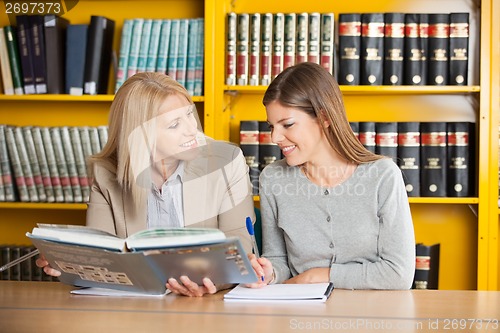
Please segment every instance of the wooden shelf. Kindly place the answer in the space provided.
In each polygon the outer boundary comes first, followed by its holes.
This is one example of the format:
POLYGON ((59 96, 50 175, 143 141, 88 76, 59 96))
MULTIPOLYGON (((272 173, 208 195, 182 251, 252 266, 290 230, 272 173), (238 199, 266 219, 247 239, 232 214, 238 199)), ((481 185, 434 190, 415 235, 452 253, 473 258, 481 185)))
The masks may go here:
MULTIPOLYGON (((478 204, 480 200, 476 197, 453 198, 448 198, 450 197, 445 198, 417 197, 412 197, 408 199, 410 204, 478 204)), ((255 202, 259 202, 261 198, 257 195, 253 197, 255 202)), ((499 212, 500 215, 500 209, 499 212)))
POLYGON ((37 203, 15 202, 2 202, 0 205, 0 209, 32 209, 55 210, 87 210, 87 204, 83 203, 37 203))
MULTIPOLYGON (((372 94, 379 95, 458 95, 477 93, 480 93, 480 86, 339 86, 344 95, 368 95, 372 94)), ((224 87, 226 94, 243 93, 254 94, 261 94, 265 92, 268 86, 226 86, 224 87)))
MULTIPOLYGON (((0 101, 36 101, 59 102, 112 102, 114 98, 114 95, 84 95, 80 96, 68 95, 60 94, 62 95, 40 94, 36 95, 0 95, 0 101)), ((204 96, 194 96, 192 98, 194 102, 204 102, 204 96)))

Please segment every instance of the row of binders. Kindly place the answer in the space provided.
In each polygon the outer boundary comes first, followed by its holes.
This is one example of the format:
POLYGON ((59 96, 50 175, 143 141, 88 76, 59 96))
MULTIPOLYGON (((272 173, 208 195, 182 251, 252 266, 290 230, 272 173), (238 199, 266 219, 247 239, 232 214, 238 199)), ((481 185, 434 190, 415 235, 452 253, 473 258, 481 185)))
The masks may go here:
MULTIPOLYGON (((355 135, 365 147, 372 152, 392 158, 402 171, 408 196, 413 197, 469 197, 474 195, 475 166, 474 143, 473 143, 475 124, 467 122, 350 122, 351 127, 355 135)), ((260 172, 270 163, 282 158, 280 148, 271 142, 269 126, 266 121, 240 121, 240 146, 249 166, 254 195, 258 194, 258 180, 260 172)))
POLYGON ((204 52, 204 19, 151 19, 137 18, 124 20, 118 57, 118 61, 113 61, 113 39, 115 32, 115 21, 102 16, 91 16, 89 24, 72 24, 64 18, 56 15, 17 15, 15 25, 0 27, 0 62, 1 80, 4 95, 41 94, 60 94, 83 95, 108 94, 110 84, 115 92, 127 78, 139 72, 148 71, 166 73, 184 86, 192 96, 201 96, 203 92, 204 52), (114 83, 109 83, 110 71, 115 67, 117 72, 112 75, 115 79, 114 83))
POLYGON ((88 156, 99 153, 107 140, 108 130, 106 126, 92 127, 49 127, 25 126, 19 127, 0 124, 0 202, 12 202, 16 201, 27 202, 87 202, 90 194, 90 186, 92 181, 87 169, 86 161, 88 156))
POLYGON ((3 91, 5 95, 40 94, 63 94, 82 95, 107 94, 112 55, 112 50, 115 22, 108 18, 101 16, 91 16, 89 24, 72 24, 64 18, 56 15, 17 15, 16 20, 16 26, 11 25, 0 28, 0 62, 2 75, 3 91))
POLYGON ((120 87, 127 78, 138 72, 158 72, 165 73, 183 85, 192 96, 201 96, 203 88, 204 54, 204 18, 188 19, 174 19, 170 20, 137 18, 135 19, 126 19, 123 26, 119 56, 118 67, 116 76, 115 91, 120 87))
MULTIPOLYGON (((0 272, 0 280, 21 281, 58 281, 58 278, 48 275, 43 272, 43 269, 36 266, 36 260, 40 255, 36 255, 15 265, 10 268, 0 272)), ((37 249, 33 246, 5 245, 0 245, 0 266, 7 264, 37 249)))
POLYGON ((267 85, 283 70, 295 64, 303 62, 313 62, 321 65, 337 78, 340 85, 468 85, 469 33, 469 13, 339 13, 337 23, 333 13, 264 13, 243 14, 230 13, 227 16, 226 67, 226 85, 267 85))

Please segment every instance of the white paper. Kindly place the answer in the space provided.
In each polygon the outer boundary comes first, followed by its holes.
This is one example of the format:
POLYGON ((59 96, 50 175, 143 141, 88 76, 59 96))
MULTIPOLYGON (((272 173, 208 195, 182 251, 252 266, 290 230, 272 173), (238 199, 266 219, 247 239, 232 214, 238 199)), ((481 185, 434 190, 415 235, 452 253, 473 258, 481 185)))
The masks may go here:
POLYGON ((261 288, 248 288, 241 284, 237 286, 225 295, 224 296, 224 301, 314 301, 325 302, 329 296, 327 292, 330 283, 317 283, 315 284, 280 284, 268 285, 261 288))
POLYGON ((92 287, 84 288, 72 290, 70 292, 71 294, 80 295, 102 296, 123 297, 162 297, 171 292, 167 289, 166 293, 158 295, 159 294, 148 294, 137 292, 124 291, 120 290, 102 288, 92 287))

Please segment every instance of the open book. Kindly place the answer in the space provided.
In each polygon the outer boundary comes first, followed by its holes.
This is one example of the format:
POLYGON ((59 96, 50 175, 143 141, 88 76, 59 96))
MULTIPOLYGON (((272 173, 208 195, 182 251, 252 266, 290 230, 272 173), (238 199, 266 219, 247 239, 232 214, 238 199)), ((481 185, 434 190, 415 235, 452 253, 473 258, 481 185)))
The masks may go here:
POLYGON ((70 285, 85 287, 96 287, 152 294, 164 294, 166 281, 171 277, 178 279, 184 274, 200 285, 204 277, 210 278, 215 284, 238 283, 251 283, 257 281, 257 277, 238 238, 226 238, 224 233, 217 229, 199 228, 152 229, 139 232, 123 239, 99 230, 81 226, 41 224, 31 232, 26 234, 45 257, 53 268, 61 271, 60 281, 70 285))

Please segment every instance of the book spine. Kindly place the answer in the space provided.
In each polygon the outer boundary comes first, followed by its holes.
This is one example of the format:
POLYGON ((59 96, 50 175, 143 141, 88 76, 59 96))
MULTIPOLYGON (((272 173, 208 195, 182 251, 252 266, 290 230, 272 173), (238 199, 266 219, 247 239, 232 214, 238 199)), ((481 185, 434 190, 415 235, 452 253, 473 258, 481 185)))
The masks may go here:
POLYGON ((272 79, 273 79, 282 72, 283 68, 284 48, 284 13, 277 13, 273 15, 273 35, 272 54, 272 58, 271 75, 272 79))
POLYGON ((250 26, 249 19, 249 14, 244 13, 237 15, 237 28, 236 51, 236 85, 248 85, 249 52, 249 30, 250 26))
MULTIPOLYGON (((50 175, 50 179, 54 192, 55 202, 65 202, 64 192, 61 179, 58 168, 51 136, 50 129, 47 127, 40 127, 43 145, 47 161, 47 164, 50 175)), ((65 186, 69 186, 66 184, 65 182, 65 186)), ((63 179, 66 181, 67 178, 63 179)))
POLYGON ((19 54, 19 50, 17 40, 17 34, 14 27, 10 26, 4 26, 4 31, 7 47, 9 57, 9 61, 15 95, 24 95, 23 86, 23 81, 21 64, 19 54))
POLYGON ((97 94, 108 94, 108 86, 111 68, 112 57, 114 57, 113 44, 115 25, 115 21, 107 18, 105 18, 105 23, 103 41, 103 45, 101 53, 101 62, 99 68, 99 78, 97 90, 97 94))
POLYGON ((376 145, 376 127, 375 122, 359 122, 359 140, 363 145, 366 149, 374 153, 375 153, 376 145))
POLYGON ((106 126, 98 126, 97 129, 98 134, 99 138, 99 145, 100 149, 99 151, 103 149, 103 148, 106 144, 108 139, 108 127, 106 126))
POLYGON ((249 174, 252 185, 254 195, 258 195, 259 185, 259 177, 260 173, 259 168, 259 125, 258 121, 249 120, 245 120, 240 122, 240 147, 242 151, 249 169, 249 174))
POLYGON ((0 170, 0 202, 4 202, 6 201, 5 192, 5 188, 3 176, 1 169, 0 170))
POLYGON ((278 145, 272 142, 271 134, 271 130, 269 124, 265 121, 258 121, 259 131, 259 167, 261 171, 268 165, 276 161, 277 160, 281 159, 281 150, 278 145))
POLYGON ((80 182, 79 183, 80 176, 78 172, 76 160, 76 156, 71 139, 69 131, 69 127, 65 126, 59 128, 61 138, 61 142, 64 150, 64 155, 66 162, 68 173, 73 194, 73 202, 82 202, 83 200, 82 188, 80 182))
POLYGON ((469 13, 450 13, 450 21, 449 46, 450 50, 449 65, 449 74, 450 78, 449 83, 452 85, 467 85, 468 81, 468 74, 469 32, 469 13))
POLYGON ((319 51, 320 43, 321 16, 318 12, 314 12, 309 14, 308 38, 308 62, 312 62, 318 64, 320 63, 320 49, 319 51))
POLYGON ((426 197, 446 197, 447 182, 446 181, 446 173, 447 169, 446 162, 446 156, 447 150, 446 145, 446 123, 442 122, 423 122, 421 125, 421 159, 422 163, 421 176, 421 196, 426 197))
POLYGON ((383 85, 403 85, 404 50, 405 24, 405 14, 401 13, 385 13, 384 18, 385 22, 384 31, 384 58, 383 67, 384 71, 383 80, 383 85))
POLYGON ((472 124, 465 122, 447 122, 447 155, 448 165, 447 176, 447 197, 466 197, 472 194, 470 183, 471 179, 471 161, 469 152, 470 150, 470 129, 472 124))
POLYGON ((88 130, 91 145, 92 149, 92 154, 97 154, 101 151, 101 147, 99 139, 99 135, 97 127, 89 127, 88 130))
MULTIPOLYGON (((74 198, 71 179, 70 178, 68 167, 64 153, 64 149, 59 128, 55 127, 49 128, 54 152, 54 154, 60 181, 62 188, 65 202, 74 202, 74 198)), ((80 195, 81 198, 81 192, 80 195)))
POLYGON ((155 72, 156 68, 160 38, 161 29, 162 25, 162 19, 153 19, 152 24, 151 31, 151 35, 148 50, 146 65, 146 72, 155 72))
POLYGON ((119 54, 117 71, 116 76, 115 88, 115 92, 119 89, 127 77, 127 70, 129 58, 131 41, 132 39, 132 30, 134 22, 132 19, 125 19, 123 25, 121 35, 119 54))
POLYGON ((93 95, 98 94, 99 77, 102 58, 102 50, 104 43, 104 32, 106 24, 106 19, 101 16, 91 16, 91 21, 89 27, 87 39, 87 44, 85 60, 84 85, 83 93, 93 95))
POLYGON ((11 202, 16 200, 12 171, 10 166, 9 151, 8 153, 6 134, 6 125, 0 125, 0 168, 2 180, 4 187, 5 197, 5 201, 11 202))
MULTIPOLYGON (((21 281, 21 263, 18 263, 10 268, 10 280, 13 281, 21 281)), ((10 259, 12 261, 19 259, 21 255, 21 250, 19 246, 17 246, 13 245, 10 250, 11 250, 10 259)))
POLYGON ((366 13, 361 16, 362 25, 361 30, 361 48, 360 71, 360 79, 361 85, 381 85, 383 82, 383 69, 384 37, 384 14, 378 13, 366 13))
POLYGON ((405 15, 405 36, 404 71, 404 85, 412 85, 419 84, 422 80, 419 69, 422 56, 419 46, 418 14, 413 13, 405 15))
POLYGON ((426 76, 424 63, 427 61, 425 50, 424 39, 425 37, 421 35, 420 22, 421 14, 405 14, 405 37, 404 70, 404 85, 426 85, 426 76))
POLYGON ((420 122, 400 122, 398 125, 398 165, 402 172, 408 197, 420 197, 420 122))
POLYGON ((194 96, 194 92, 196 68, 196 58, 197 54, 198 40, 200 37, 198 33, 198 28, 199 20, 195 19, 191 19, 189 22, 189 31, 188 36, 189 36, 187 56, 186 73, 186 89, 191 96, 194 96))
POLYGON ((2 75, 2 79, 0 81, 3 85, 3 93, 6 95, 14 95, 14 86, 12 76, 12 72, 10 68, 9 59, 6 40, 4 31, 4 27, 0 27, 0 71, 2 75))
POLYGON ((375 139, 376 143, 376 147, 375 152, 380 155, 385 155, 383 156, 390 157, 396 164, 397 162, 398 138, 398 122, 375 122, 376 137, 375 139))
POLYGON ((39 202, 38 189, 38 184, 35 183, 35 179, 28 154, 26 148, 26 144, 23 135, 21 127, 14 127, 13 130, 14 138, 17 148, 25 182, 29 195, 29 201, 34 202, 39 202))
POLYGON ((236 56, 237 24, 237 14, 233 12, 227 14, 226 25, 226 29, 227 33, 226 38, 226 85, 236 85, 236 56))
POLYGON ((44 19, 44 17, 40 15, 30 15, 29 18, 31 38, 32 48, 33 54, 32 59, 33 63, 35 86, 35 90, 37 94, 43 94, 47 93, 47 73, 45 53, 44 19))
POLYGON ((169 52, 167 64, 167 74, 172 78, 176 80, 177 68, 176 69, 177 63, 177 58, 179 43, 179 34, 180 20, 176 19, 171 21, 171 30, 169 48, 169 52))
POLYGON ((132 33, 130 45, 129 58, 127 66, 127 71, 126 75, 125 80, 138 72, 138 64, 142 33, 145 20, 141 18, 134 18, 133 21, 132 33))
POLYGON ((169 50, 170 36, 171 24, 171 20, 162 20, 162 24, 161 28, 159 45, 158 50, 158 57, 155 71, 161 73, 166 73, 167 69, 167 65, 169 50))
POLYGON ((424 245, 419 243, 420 244, 416 244, 416 261, 414 282, 412 288, 415 289, 438 289, 439 271, 440 244, 436 244, 429 246, 424 245))
MULTIPOLYGON (((89 132, 89 127, 85 126, 79 128, 80 138, 84 158, 85 163, 91 155, 93 155, 91 142, 89 132)), ((89 186, 89 196, 90 194, 90 187, 93 181, 90 170, 89 171, 89 167, 86 162, 85 165, 87 172, 87 183, 89 186)), ((87 200, 88 202, 88 197, 87 200)))
POLYGON ((152 19, 144 19, 142 31, 142 36, 141 36, 139 49, 137 65, 137 72, 144 72, 146 69, 146 65, 148 54, 148 49, 151 37, 152 19))
POLYGON ((283 69, 293 66, 295 63, 296 26, 296 13, 285 13, 284 16, 284 34, 283 43, 284 47, 283 58, 283 69))
POLYGON ((177 58, 176 73, 176 79, 181 85, 185 86, 186 84, 187 56, 189 39, 188 33, 189 25, 189 20, 185 19, 179 20, 179 42, 177 58))
POLYGON ((260 38, 261 20, 261 16, 259 13, 250 14, 250 30, 249 37, 250 41, 249 52, 249 85, 254 86, 259 85, 260 63, 260 38))
POLYGON ((325 68, 329 73, 333 75, 334 71, 333 67, 335 54, 334 51, 334 41, 335 37, 334 32, 334 13, 324 13, 321 14, 320 55, 320 62, 321 66, 325 68))
POLYGON ((449 81, 449 58, 448 60, 449 52, 449 14, 428 14, 429 21, 428 32, 428 85, 447 85, 449 81))
POLYGON ((340 85, 360 85, 360 62, 361 40, 361 14, 355 13, 346 14, 339 14, 338 36, 339 40, 339 71, 338 80, 340 85))
POLYGON ((203 96, 203 89, 204 67, 204 43, 205 39, 204 30, 204 21, 203 17, 198 19, 198 30, 197 47, 196 58, 195 75, 194 96, 203 96))
POLYGON ((83 95, 84 77, 85 69, 88 29, 88 25, 84 24, 75 25, 71 24, 67 27, 66 44, 66 53, 65 76, 65 93, 72 95, 83 95))
POLYGON ((50 172, 45 152, 45 148, 43 144, 43 140, 41 135, 41 131, 39 127, 31 127, 31 134, 33 141, 35 150, 36 158, 37 158, 43 185, 44 187, 47 202, 56 202, 55 198, 54 189, 52 184, 50 172))
POLYGON ((22 167, 18 150, 14 134, 14 128, 8 125, 5 129, 5 134, 9 157, 12 168, 12 173, 14 177, 19 198, 20 202, 30 202, 30 197, 24 175, 23 167, 22 167))
POLYGON ((46 74, 47 84, 47 93, 52 94, 64 94, 65 90, 65 75, 64 71, 65 61, 65 43, 68 23, 70 22, 60 17, 53 15, 46 15, 44 18, 45 57, 47 70, 46 74))
POLYGON ((88 182, 88 178, 86 164, 82 144, 80 137, 80 132, 78 127, 69 127, 69 135, 72 148, 75 157, 75 161, 76 169, 78 177, 78 182, 81 190, 83 202, 88 202, 90 194, 90 187, 88 182))
POLYGON ((359 140, 359 122, 349 122, 349 124, 352 130, 355 137, 359 140))
POLYGON ((309 17, 309 13, 298 13, 296 21, 297 21, 296 32, 296 54, 295 63, 297 64, 308 61, 308 37, 309 17))
POLYGON ((273 28, 273 14, 269 13, 264 13, 261 17, 260 57, 260 84, 266 86, 270 84, 272 77, 272 50, 273 28))
MULTIPOLYGON (((2 245, 4 246, 0 246, 0 250, 1 260, 3 264, 8 263, 12 261, 11 254, 11 250, 10 246, 6 245, 2 245)), ((10 280, 11 278, 11 271, 12 270, 8 269, 1 272, 1 280, 10 280)))
POLYGON ((32 128, 29 126, 22 127, 17 127, 23 137, 26 151, 29 162, 32 172, 34 184, 36 188, 39 201, 43 202, 47 202, 47 197, 44 184, 39 162, 37 157, 34 140, 31 132, 32 128))
POLYGON ((17 27, 17 32, 19 51, 20 56, 23 79, 24 91, 25 94, 35 94, 36 92, 35 88, 34 73, 32 57, 31 43, 30 38, 31 40, 29 25, 29 19, 27 15, 16 15, 17 27))
MULTIPOLYGON (((29 259, 21 262, 21 280, 24 281, 32 281, 32 261, 29 259)), ((28 246, 23 246, 20 248, 21 252, 21 256, 28 255, 31 251, 35 250, 34 247, 28 246)))

